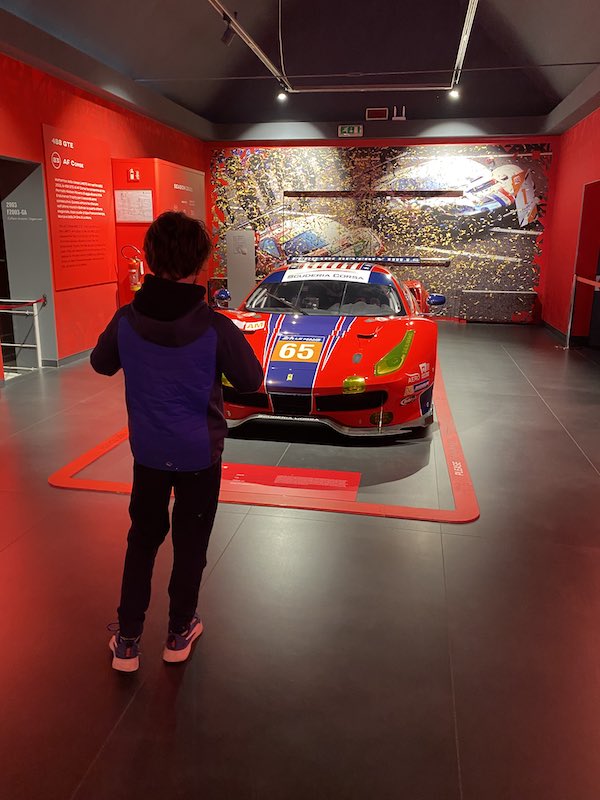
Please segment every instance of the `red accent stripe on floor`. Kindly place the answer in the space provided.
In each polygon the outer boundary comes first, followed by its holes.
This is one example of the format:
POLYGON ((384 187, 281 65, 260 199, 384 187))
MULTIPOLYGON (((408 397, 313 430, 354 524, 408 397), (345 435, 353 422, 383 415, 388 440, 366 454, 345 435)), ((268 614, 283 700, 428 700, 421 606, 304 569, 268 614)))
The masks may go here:
MULTIPOLYGON (((434 391, 434 401, 455 505, 454 509, 436 509, 366 503, 349 498, 347 492, 343 497, 337 496, 335 491, 327 492, 317 491, 315 485, 302 487, 294 486, 292 481, 268 485, 268 481, 260 479, 260 468, 253 465, 226 465, 221 489, 220 502, 228 503, 348 513, 363 515, 445 523, 469 523, 479 518, 479 508, 474 488, 449 405, 441 373, 438 367, 434 391), (227 479, 227 472, 231 468, 239 470, 232 479, 227 479), (239 482, 240 468, 243 468, 246 480, 239 482)), ((127 439, 127 428, 122 430, 51 475, 48 480, 51 485, 60 488, 126 494, 131 492, 131 483, 125 483, 77 478, 78 473, 127 439)), ((294 470, 278 468, 279 473, 288 475, 304 473, 308 478, 317 474, 315 470, 294 470)), ((358 473, 330 473, 348 480, 347 490, 353 492, 351 477, 358 473)))

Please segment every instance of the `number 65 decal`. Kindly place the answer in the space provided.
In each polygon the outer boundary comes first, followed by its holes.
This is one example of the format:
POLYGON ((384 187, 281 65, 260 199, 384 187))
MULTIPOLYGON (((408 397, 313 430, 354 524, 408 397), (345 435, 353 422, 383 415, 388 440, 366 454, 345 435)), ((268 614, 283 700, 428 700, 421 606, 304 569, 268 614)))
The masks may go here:
POLYGON ((273 361, 297 361, 307 363, 313 363, 318 361, 323 347, 323 343, 318 341, 313 341, 307 342, 290 340, 277 342, 272 358, 273 361))

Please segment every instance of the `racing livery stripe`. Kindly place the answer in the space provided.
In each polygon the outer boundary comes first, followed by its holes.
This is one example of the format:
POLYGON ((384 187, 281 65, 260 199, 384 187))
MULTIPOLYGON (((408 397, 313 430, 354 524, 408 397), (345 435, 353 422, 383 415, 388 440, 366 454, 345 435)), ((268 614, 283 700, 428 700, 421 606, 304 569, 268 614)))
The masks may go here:
POLYGON ((286 271, 275 271, 265 277, 262 283, 266 284, 269 283, 281 283, 284 275, 286 271))
POLYGON ((265 351, 265 363, 266 385, 272 390, 282 390, 292 393, 295 389, 303 392, 312 391, 319 365, 321 362, 329 340, 334 330, 343 323, 343 318, 336 317, 308 316, 293 320, 293 329, 291 323, 291 315, 281 315, 278 321, 272 328, 265 351), (320 342, 322 348, 318 359, 313 362, 308 362, 298 359, 287 361, 273 360, 273 355, 278 342, 283 340, 300 341, 305 337, 309 337, 320 342), (287 316, 290 325, 282 325, 287 316), (287 375, 292 375, 291 380, 287 375))
MULTIPOLYGON (((329 338, 326 343, 325 347, 323 349, 320 361, 318 367, 319 367, 318 371, 324 367, 327 362, 332 351, 338 339, 344 323, 347 318, 345 317, 340 317, 329 338)), ((314 380, 313 382, 313 389, 314 387, 314 380)), ((316 372, 315 377, 316 379, 316 372)))
POLYGON ((270 315, 268 323, 268 334, 265 342, 265 346, 263 354, 263 364, 266 365, 269 363, 274 347, 278 333, 285 318, 284 313, 279 315, 270 315))
POLYGON ((323 369, 330 357, 339 339, 343 337, 356 317, 340 317, 331 334, 322 352, 321 358, 315 372, 311 389, 311 409, 312 413, 316 413, 315 396, 315 386, 318 373, 323 369))
POLYGON ((329 360, 339 339, 344 337, 349 331, 352 325, 355 321, 356 317, 345 316, 345 317, 341 318, 341 324, 334 332, 334 336, 329 340, 326 352, 320 366, 321 371, 323 369, 329 360))

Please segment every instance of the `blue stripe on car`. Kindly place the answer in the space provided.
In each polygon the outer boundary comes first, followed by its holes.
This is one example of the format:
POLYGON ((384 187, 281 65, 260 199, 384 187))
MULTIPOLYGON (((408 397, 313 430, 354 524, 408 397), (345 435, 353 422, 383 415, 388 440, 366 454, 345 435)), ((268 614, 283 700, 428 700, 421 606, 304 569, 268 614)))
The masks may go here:
MULTIPOLYGON (((266 386, 268 392, 295 391, 307 392, 311 390, 320 360, 307 363, 299 359, 287 361, 275 361, 271 359, 266 366, 266 386)), ((301 342, 303 336, 308 341, 314 340, 322 343, 323 349, 339 320, 339 316, 306 316, 297 318, 293 315, 287 315, 277 336, 277 343, 287 338, 301 342)))
POLYGON ((421 394, 419 399, 421 414, 426 417, 431 411, 432 405, 433 387, 432 387, 421 394))
POLYGON ((267 283, 272 284, 281 283, 286 270, 279 271, 273 272, 268 275, 263 279, 262 283, 267 283))

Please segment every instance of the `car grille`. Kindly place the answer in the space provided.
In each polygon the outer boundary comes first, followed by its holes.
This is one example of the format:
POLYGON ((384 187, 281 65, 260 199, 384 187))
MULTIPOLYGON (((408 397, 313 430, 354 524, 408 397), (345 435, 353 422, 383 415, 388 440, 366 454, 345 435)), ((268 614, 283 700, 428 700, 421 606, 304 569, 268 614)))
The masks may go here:
POLYGON ((317 412, 325 412, 358 411, 379 408, 383 406, 389 397, 386 391, 371 391, 357 394, 347 394, 325 395, 316 397, 316 408, 317 412))
MULTIPOLYGON (((381 408, 387 402, 388 394, 384 391, 371 391, 358 394, 342 394, 315 396, 315 408, 318 413, 349 412, 381 408)), ((305 416, 310 414, 312 409, 312 398, 310 393, 302 394, 270 394, 275 414, 305 416)), ((269 396, 264 393, 253 393, 243 394, 230 387, 223 386, 223 395, 225 402, 245 407, 264 409, 269 409, 269 396)))
POLYGON ((233 404, 247 407, 267 409, 269 408, 269 404, 267 395, 263 393, 240 393, 231 387, 223 386, 223 395, 224 401, 233 404))
POLYGON ((305 416, 310 414, 312 406, 312 399, 310 394, 301 395, 289 394, 270 394, 273 405, 274 413, 281 415, 296 415, 305 416))

